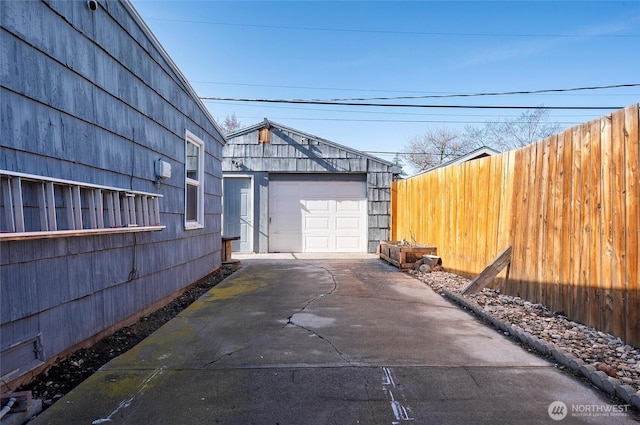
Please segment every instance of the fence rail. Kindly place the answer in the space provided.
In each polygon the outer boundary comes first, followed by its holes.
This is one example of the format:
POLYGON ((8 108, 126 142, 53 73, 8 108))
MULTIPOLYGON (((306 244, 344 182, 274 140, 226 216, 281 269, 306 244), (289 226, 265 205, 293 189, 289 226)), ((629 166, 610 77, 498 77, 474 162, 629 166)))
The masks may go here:
POLYGON ((412 239, 436 246, 448 269, 469 277, 476 275, 506 246, 514 247, 508 280, 503 272, 494 283, 506 293, 546 304, 551 310, 564 312, 568 317, 621 337, 631 344, 640 347, 640 297, 638 236, 640 229, 639 108, 636 104, 545 139, 521 149, 445 168, 394 183, 392 187, 392 239, 412 239))

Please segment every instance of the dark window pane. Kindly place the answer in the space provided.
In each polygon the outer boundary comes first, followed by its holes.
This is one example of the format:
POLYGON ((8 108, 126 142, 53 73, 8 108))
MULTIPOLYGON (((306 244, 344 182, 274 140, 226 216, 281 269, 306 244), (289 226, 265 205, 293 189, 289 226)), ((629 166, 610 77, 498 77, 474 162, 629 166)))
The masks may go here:
POLYGON ((191 185, 187 185, 186 213, 186 221, 197 221, 198 217, 197 211, 198 199, 197 201, 198 191, 198 187, 191 185))

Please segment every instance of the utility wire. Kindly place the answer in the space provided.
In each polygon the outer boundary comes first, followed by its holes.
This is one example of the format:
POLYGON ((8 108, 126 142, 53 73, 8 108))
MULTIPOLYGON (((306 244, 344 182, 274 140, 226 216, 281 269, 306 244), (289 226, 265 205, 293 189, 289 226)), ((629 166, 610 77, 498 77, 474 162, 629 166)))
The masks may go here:
MULTIPOLYGON (((601 86, 592 86, 568 88, 545 89, 516 91, 489 92, 454 94, 425 95, 413 96, 376 97, 317 99, 296 99, 284 100, 262 99, 240 99, 207 97, 201 97, 202 100, 248 101, 263 102, 296 103, 337 102, 344 102, 384 100, 405 100, 446 98, 476 97, 522 95, 549 93, 560 93, 580 91, 586 91, 601 90, 619 88, 640 87, 640 83, 631 83, 627 84, 621 84, 601 86)), ((608 108, 599 108, 602 109, 610 109, 608 108)))
MULTIPOLYGON (((470 121, 466 120, 462 121, 458 120, 435 120, 419 119, 413 120, 391 119, 367 119, 333 118, 318 118, 296 117, 272 117, 269 119, 276 121, 292 120, 295 121, 320 121, 343 122, 364 122, 387 123, 427 123, 450 124, 486 124, 486 121, 470 121)), ((553 121, 557 124, 568 125, 576 125, 582 123, 581 121, 567 122, 563 122, 553 121)), ((250 116, 237 116, 238 119, 261 119, 264 117, 250 116)), ((525 124, 528 122, 515 122, 509 121, 514 124, 525 124)))
POLYGON ((362 152, 370 154, 398 155, 403 155, 408 156, 412 155, 431 156, 439 156, 443 155, 448 156, 462 156, 457 152, 422 152, 424 151, 416 152, 403 152, 381 151, 362 151, 362 152))
POLYGON ((338 28, 305 27, 289 26, 246 24, 205 21, 152 18, 145 18, 149 21, 178 22, 178 23, 201 24, 237 27, 273 29, 296 30, 310 31, 378 34, 415 35, 440 36, 473 37, 533 37, 556 38, 635 38, 640 37, 640 34, 600 34, 596 35, 588 34, 529 34, 525 33, 515 34, 502 33, 456 32, 433 32, 411 31, 381 30, 338 28))
MULTIPOLYGON (((419 116, 417 117, 425 116, 432 117, 436 116, 447 117, 486 117, 486 114, 478 113, 449 113, 427 112, 398 112, 382 111, 360 110, 353 110, 345 111, 340 109, 312 108, 312 112, 334 112, 355 114, 378 115, 419 116)), ((301 111, 308 111, 311 110, 303 106, 290 106, 264 105, 260 108, 283 109, 301 111)), ((253 107, 242 103, 238 103, 222 101, 204 100, 206 102, 252 108, 253 107)), ((575 118, 592 117, 592 114, 573 114, 569 115, 565 114, 557 116, 559 118, 575 118)), ((237 118, 255 119, 260 119, 264 117, 246 116, 237 116, 237 118)))
POLYGON ((572 88, 550 89, 546 89, 523 91, 488 92, 483 93, 461 94, 430 95, 410 96, 382 97, 360 98, 341 98, 327 99, 325 100, 338 101, 358 101, 381 100, 421 99, 436 98, 449 98, 472 97, 497 96, 518 95, 567 92, 580 91, 597 90, 617 88, 638 87, 640 83, 633 83, 631 84, 623 84, 603 86, 593 86, 572 88))
MULTIPOLYGON (((312 105, 356 106, 367 107, 391 107, 414 108, 432 108, 455 109, 534 109, 541 108, 540 106, 534 106, 476 105, 443 105, 421 104, 405 104, 373 103, 340 102, 328 100, 308 100, 286 99, 235 98, 213 97, 200 97, 201 100, 212 100, 242 102, 269 103, 303 104, 312 105)), ((550 110, 613 110, 622 109, 622 106, 544 106, 542 108, 550 110)))
MULTIPOLYGON (((630 83, 601 86, 592 86, 568 88, 546 89, 519 91, 489 92, 458 94, 407 96, 385 97, 353 98, 315 99, 261 99, 210 97, 200 97, 201 100, 206 100, 244 102, 275 103, 353 106, 403 107, 426 108, 449 108, 472 109, 533 109, 537 107, 521 106, 469 105, 426 105, 404 104, 352 103, 379 100, 409 100, 443 98, 502 96, 568 92, 599 90, 618 88, 639 87, 640 83, 630 83)), ((621 109, 621 107, 604 107, 582 106, 565 107, 551 106, 544 109, 587 110, 621 109)))
MULTIPOLYGON (((335 91, 356 91, 374 93, 411 93, 424 95, 427 91, 409 90, 391 90, 377 89, 355 88, 322 87, 302 86, 278 85, 261 84, 224 82, 216 81, 190 80, 191 83, 196 84, 226 85, 235 86, 256 87, 273 88, 296 89, 312 90, 335 91)), ((617 93, 613 94, 603 93, 598 94, 591 93, 587 94, 572 94, 575 95, 592 96, 596 95, 601 96, 635 96, 635 93, 617 93)), ((471 96, 471 94, 444 92, 430 91, 431 94, 446 95, 452 97, 453 95, 466 96, 471 96)), ((598 88, 628 87, 633 87, 639 84, 607 86, 602 86, 598 88)), ((539 94, 544 93, 541 91, 535 91, 531 94, 539 94)), ((574 91, 579 89, 567 89, 564 91, 574 91)), ((502 92, 505 94, 510 92, 502 92)))

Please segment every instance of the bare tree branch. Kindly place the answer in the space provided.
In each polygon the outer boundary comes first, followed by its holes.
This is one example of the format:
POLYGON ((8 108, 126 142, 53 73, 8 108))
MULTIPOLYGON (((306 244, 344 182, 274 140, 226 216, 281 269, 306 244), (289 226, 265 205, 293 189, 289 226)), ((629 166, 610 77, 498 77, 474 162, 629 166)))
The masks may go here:
POLYGON ((420 170, 425 170, 460 156, 473 149, 473 146, 468 144, 465 140, 460 137, 460 133, 454 130, 443 128, 430 130, 421 135, 415 136, 409 140, 404 150, 408 154, 406 160, 412 165, 420 170))
POLYGON ((483 146, 490 146, 505 151, 519 148, 535 142, 557 133, 560 129, 560 125, 556 122, 550 123, 546 122, 549 114, 549 110, 544 108, 535 108, 537 109, 526 110, 516 118, 499 121, 487 121, 483 128, 466 127, 463 139, 472 144, 483 146))
POLYGON ((216 120, 221 127, 225 134, 225 136, 241 128, 241 123, 237 118, 235 112, 231 115, 227 115, 223 122, 216 120))

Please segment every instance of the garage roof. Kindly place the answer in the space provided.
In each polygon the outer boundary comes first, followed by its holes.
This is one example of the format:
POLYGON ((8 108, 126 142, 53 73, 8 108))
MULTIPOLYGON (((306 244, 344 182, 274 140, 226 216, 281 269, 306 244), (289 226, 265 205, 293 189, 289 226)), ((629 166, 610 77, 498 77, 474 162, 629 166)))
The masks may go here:
POLYGON ((391 167, 395 167, 395 164, 372 155, 367 154, 363 152, 322 138, 269 120, 265 117, 263 121, 228 134, 226 137, 229 142, 232 143, 232 139, 244 135, 257 131, 263 128, 275 128, 295 134, 301 137, 301 138, 322 143, 351 153, 355 155, 358 155, 391 167))

